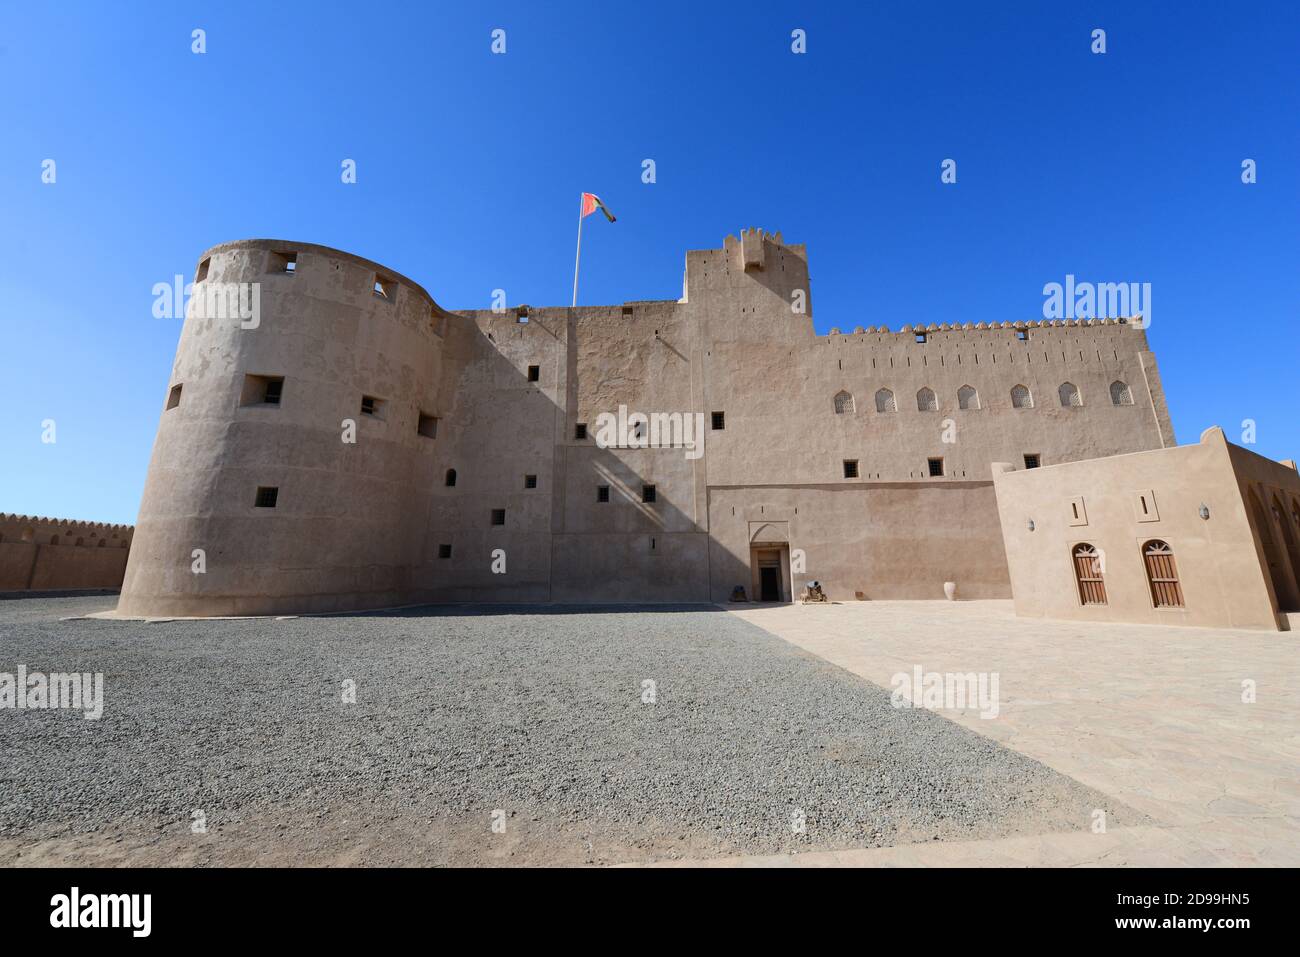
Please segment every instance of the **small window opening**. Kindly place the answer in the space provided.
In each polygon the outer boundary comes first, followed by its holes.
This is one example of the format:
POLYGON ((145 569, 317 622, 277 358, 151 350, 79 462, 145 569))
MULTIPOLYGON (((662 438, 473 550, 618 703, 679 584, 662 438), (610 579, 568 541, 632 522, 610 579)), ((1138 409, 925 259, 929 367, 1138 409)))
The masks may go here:
POLYGON ((282 397, 284 378, 280 376, 250 375, 245 375, 240 404, 244 406, 263 405, 280 406, 282 397))
POLYGON ((725 413, 721 411, 715 411, 711 413, 712 423, 712 430, 725 430, 725 413))
POLYGON ((858 460, 843 460, 843 474, 845 478, 858 478, 859 474, 858 465, 858 460))
POLYGON ((927 333, 924 331, 914 333, 914 341, 917 343, 923 343, 927 342, 927 333))
POLYGON ((198 267, 195 282, 197 283, 205 281, 208 277, 211 259, 210 257, 202 260, 198 267))
POLYGON ((610 485, 597 485, 597 503, 606 503, 610 501, 610 485))
POLYGON ((587 440, 587 427, 586 423, 576 423, 574 435, 575 440, 587 440))
POLYGON ((377 274, 375 277, 373 287, 373 293, 375 297, 390 301, 393 299, 396 289, 396 283, 390 279, 388 279, 377 274))
POLYGON ((441 559, 450 559, 452 555, 452 548, 451 544, 439 544, 438 557, 441 559))
POLYGON ((505 526, 505 509, 493 509, 491 512, 491 524, 494 526, 505 526))
POLYGON ((1025 469, 1035 469, 1040 467, 1040 456, 1037 454, 1025 454, 1024 459, 1025 469))
POLYGON ((360 408, 361 414, 379 418, 385 401, 372 396, 368 396, 362 395, 360 408))
POLYGON ((437 417, 421 412, 418 417, 417 427, 417 431, 419 435, 432 439, 436 439, 438 422, 437 417))
POLYGON ((532 474, 526 474, 524 478, 524 487, 527 489, 537 489, 537 476, 532 474))
POLYGON ((643 503, 655 503, 657 492, 655 484, 643 484, 642 489, 642 495, 641 499, 643 503))
POLYGON ((540 378, 540 366, 536 365, 529 365, 527 372, 527 378, 529 382, 538 382, 540 378))
POLYGON ((1026 341, 1030 338, 1029 330, 1025 329, 1018 329, 1016 333, 1017 340, 1026 341))
POLYGON ((277 506, 278 494, 278 487, 258 487, 256 492, 255 503, 255 507, 262 508, 274 508, 277 506))
POLYGON ((448 469, 445 474, 445 487, 456 487, 457 474, 455 469, 448 469))
POLYGON ((928 472, 931 477, 943 476, 944 472, 944 459, 941 457, 927 459, 928 468, 928 472))
POLYGON ((167 410, 176 408, 180 403, 182 391, 182 384, 177 384, 171 388, 166 405, 167 410))

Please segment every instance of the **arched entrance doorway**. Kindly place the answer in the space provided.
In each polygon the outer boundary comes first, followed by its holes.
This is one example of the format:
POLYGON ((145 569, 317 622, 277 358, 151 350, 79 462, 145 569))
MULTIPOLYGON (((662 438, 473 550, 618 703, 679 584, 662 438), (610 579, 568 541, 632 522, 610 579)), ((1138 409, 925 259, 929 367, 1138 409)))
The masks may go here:
POLYGON ((788 523, 782 522, 750 522, 750 535, 751 596, 755 600, 765 602, 788 602, 792 600, 788 523))

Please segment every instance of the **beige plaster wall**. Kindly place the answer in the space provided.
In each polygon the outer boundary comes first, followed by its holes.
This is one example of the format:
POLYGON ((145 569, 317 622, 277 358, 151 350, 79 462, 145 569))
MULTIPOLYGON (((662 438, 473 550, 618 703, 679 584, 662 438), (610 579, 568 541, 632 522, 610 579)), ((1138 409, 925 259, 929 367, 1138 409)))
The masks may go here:
POLYGON ((989 462, 1037 454, 1045 464, 1158 448, 1174 442, 1145 332, 1121 322, 1026 323, 1027 341, 1005 327, 931 326, 920 343, 911 328, 814 335, 806 249, 760 231, 746 231, 716 249, 687 252, 683 299, 601 306, 445 313, 416 284, 397 276, 397 302, 376 302, 369 285, 382 266, 324 247, 259 240, 217 246, 207 254, 209 280, 261 281, 264 322, 255 332, 215 320, 186 321, 171 383, 184 382, 183 403, 162 416, 120 611, 143 614, 231 614, 343 609, 423 601, 691 601, 727 598, 733 585, 749 583, 747 541, 729 512, 800 509, 795 548, 810 546, 810 572, 836 597, 938 598, 947 579, 968 597, 1006 596, 1010 581, 1001 550, 989 462), (694 459, 681 449, 603 448, 597 444, 597 417, 622 405, 634 412, 701 414, 705 420, 705 453, 694 459), (239 386, 247 372, 286 375, 285 400, 278 410, 239 407, 239 386), (360 442, 352 448, 339 444, 339 423, 365 392, 388 399, 388 422, 360 421, 360 442), (255 486, 279 484, 282 503, 271 514, 251 507, 255 486), (292 250, 300 257, 294 277, 267 272, 268 256, 292 250), (414 435, 418 407, 440 416, 435 441, 414 435), (1084 405, 1061 408, 1056 389, 1065 380, 1079 386, 1084 405), (1033 389, 1034 409, 1012 409, 1009 390, 1019 382, 1033 389), (957 410, 957 389, 967 382, 979 390, 980 409, 957 410), (924 385, 938 394, 938 411, 919 412, 915 393, 924 385), (874 397, 880 387, 894 390, 897 412, 877 413, 874 397), (1127 382, 1135 404, 1112 406, 1109 383, 1127 382), (190 554, 198 546, 208 550, 207 576, 192 575, 190 554), (854 395, 854 412, 836 415, 833 396, 843 388, 854 395), (929 477, 927 457, 944 459, 944 476, 929 477), (859 479, 844 478, 844 459, 859 460, 859 479), (712 412, 725 413, 725 429, 709 429, 712 412), (598 485, 610 485, 610 502, 597 502, 598 485), (655 485, 656 502, 641 501, 646 484, 655 485))
POLYGON ((133 533, 131 526, 87 523, 24 515, 0 514, 0 592, 13 591, 84 590, 117 589, 121 586, 133 533))
POLYGON ((234 318, 187 316, 171 378, 160 399, 177 383, 183 386, 180 404, 162 413, 118 610, 125 614, 255 614, 343 609, 401 603, 412 593, 412 573, 423 550, 434 441, 416 433, 420 410, 437 415, 441 313, 421 287, 373 263, 319 246, 248 240, 216 247, 205 254, 208 282, 259 284, 261 317, 254 329, 234 318), (240 404, 247 374, 284 376, 283 398, 278 406, 240 404), (279 487, 275 509, 253 507, 258 486, 279 487), (288 250, 298 255, 294 275, 278 271, 271 254, 288 250), (359 410, 363 393, 383 400, 380 417, 363 416, 359 410), (392 283, 392 297, 384 300, 372 291, 377 274, 392 283), (205 552, 206 572, 193 573, 194 549, 205 552), (355 421, 355 443, 344 442, 344 419, 355 421))
POLYGON ((1263 472, 1293 495, 1300 495, 1296 472, 1227 443, 1221 429, 1208 429, 1197 444, 1027 470, 994 465, 994 484, 1017 614, 1089 621, 1121 621, 1218 627, 1277 629, 1280 625, 1278 607, 1260 561, 1260 546, 1240 490, 1243 476, 1263 472), (1183 608, 1154 608, 1141 552, 1145 541, 1163 540, 1173 548, 1185 604, 1183 608), (1079 596, 1071 556, 1074 546, 1085 541, 1102 551, 1108 605, 1082 605, 1079 596), (1144 494, 1155 504, 1144 516, 1138 496, 1144 494), (1198 515, 1202 503, 1210 509, 1208 521, 1198 515), (1080 520, 1074 517, 1073 503, 1080 505, 1080 520))

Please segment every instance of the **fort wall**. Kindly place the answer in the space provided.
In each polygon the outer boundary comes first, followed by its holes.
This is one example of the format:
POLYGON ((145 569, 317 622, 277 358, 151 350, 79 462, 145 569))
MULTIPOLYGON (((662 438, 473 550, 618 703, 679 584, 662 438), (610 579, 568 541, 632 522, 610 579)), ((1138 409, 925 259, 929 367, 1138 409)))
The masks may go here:
POLYGON ((253 240, 216 247, 199 264, 206 281, 261 282, 263 323, 251 331, 230 320, 187 318, 171 382, 184 385, 180 405, 163 412, 120 611, 130 614, 243 614, 369 607, 427 601, 725 601, 734 586, 753 587, 756 547, 750 523, 770 510, 787 515, 783 556, 801 547, 811 559, 806 573, 784 572, 786 597, 815 577, 836 597, 937 597, 949 579, 968 597, 1004 597, 1011 592, 992 489, 992 461, 1056 463, 1158 448, 1174 443, 1155 364, 1142 328, 1115 321, 938 326, 814 335, 806 249, 749 229, 717 249, 688 252, 682 299, 605 306, 444 312, 419 286, 349 254, 303 244, 253 240), (703 452, 600 442, 600 415, 677 412, 703 423, 703 452), (339 443, 339 420, 355 412, 362 394, 381 397, 385 415, 359 421, 357 445, 339 443), (246 404, 248 376, 284 376, 283 398, 275 409, 246 404), (189 554, 195 546, 208 549, 207 575, 191 574, 189 554), (279 488, 275 510, 254 507, 257 488, 279 488), (420 412, 437 417, 436 439, 418 434, 420 412), (374 296, 376 276, 393 283, 393 300, 374 296), (298 257, 292 276, 279 267, 289 254, 298 257))
POLYGON ((422 554, 435 438, 420 433, 421 415, 437 420, 442 314, 422 287, 374 263, 319 246, 248 240, 215 247, 200 260, 192 307, 208 283, 258 284, 261 311, 256 323, 192 312, 186 318, 152 457, 119 608, 123 614, 263 614, 285 610, 322 611, 402 603, 412 595, 412 574, 422 554), (205 569, 195 573, 194 550, 203 551, 205 569), (258 499, 274 490, 273 508, 258 499), (274 397, 266 389, 279 380, 274 397))
POLYGON ((1300 481, 1295 470, 1228 443, 1220 428, 1208 428, 1196 444, 1026 470, 1007 464, 994 466, 996 494, 1018 615, 1089 621, 1113 621, 1277 630, 1285 622, 1280 613, 1297 610, 1297 567, 1284 543, 1300 523, 1300 481), (1076 563, 1080 548, 1095 550, 1096 562, 1076 563), (1279 507, 1251 509, 1252 494, 1279 507), (1148 559, 1151 543, 1162 543, 1162 556, 1148 559))
POLYGON ((22 515, 0 514, 0 592, 41 591, 116 590, 121 586, 133 535, 132 526, 80 522, 22 515))

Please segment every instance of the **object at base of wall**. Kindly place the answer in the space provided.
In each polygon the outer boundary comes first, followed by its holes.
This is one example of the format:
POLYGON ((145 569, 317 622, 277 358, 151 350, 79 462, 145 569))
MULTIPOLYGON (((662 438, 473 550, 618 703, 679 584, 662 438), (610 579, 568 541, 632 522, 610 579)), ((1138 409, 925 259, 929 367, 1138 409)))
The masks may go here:
POLYGON ((801 603, 820 603, 829 601, 818 581, 812 581, 807 584, 800 598, 801 603))
POLYGON ((746 602, 748 601, 745 590, 743 586, 737 585, 733 589, 731 594, 730 601, 735 602, 746 602))
POLYGON ((957 586, 955 582, 949 581, 945 581, 943 587, 944 593, 948 601, 954 601, 957 586))

